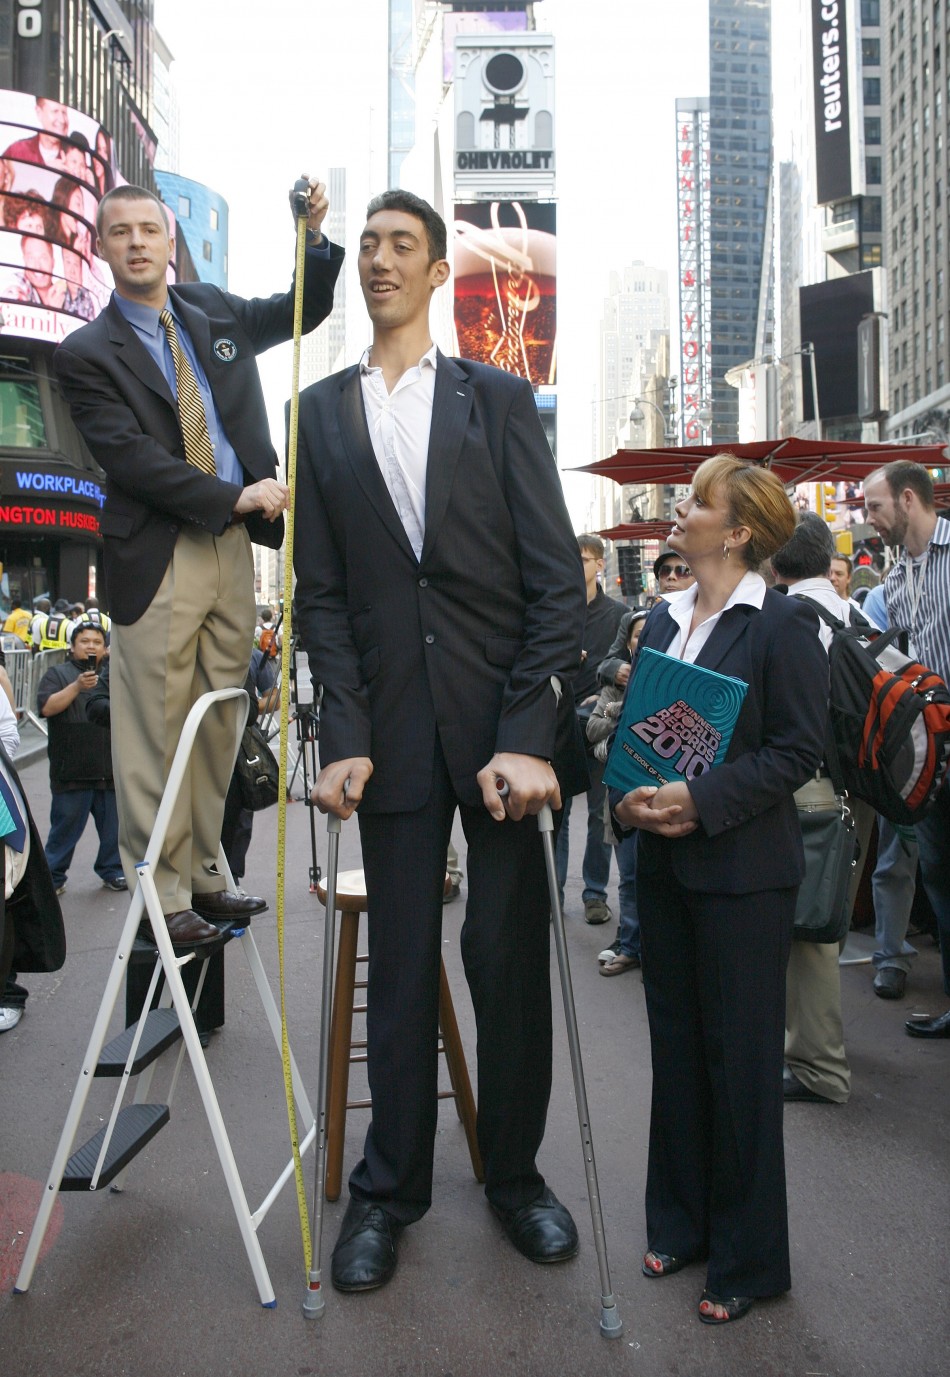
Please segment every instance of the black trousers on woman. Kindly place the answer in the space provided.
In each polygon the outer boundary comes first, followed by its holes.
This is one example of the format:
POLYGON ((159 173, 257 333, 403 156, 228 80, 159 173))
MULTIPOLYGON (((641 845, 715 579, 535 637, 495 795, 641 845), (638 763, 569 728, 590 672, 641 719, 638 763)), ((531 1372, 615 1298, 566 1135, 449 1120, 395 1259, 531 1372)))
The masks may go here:
POLYGON ((651 1032, 653 1088, 646 1201, 648 1247, 675 1257, 708 1259, 707 1288, 719 1296, 769 1296, 788 1290, 790 1282, 783 1132, 783 1069, 785 982, 797 888, 732 895, 702 893, 684 889, 667 866, 640 869, 637 891, 645 991, 651 1032))

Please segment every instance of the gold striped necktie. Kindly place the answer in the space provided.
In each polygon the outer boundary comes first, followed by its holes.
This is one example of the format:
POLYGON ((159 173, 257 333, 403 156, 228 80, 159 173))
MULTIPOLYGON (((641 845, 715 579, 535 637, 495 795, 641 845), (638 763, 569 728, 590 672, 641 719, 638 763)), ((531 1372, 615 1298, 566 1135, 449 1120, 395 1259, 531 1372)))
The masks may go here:
POLYGON ((177 399, 179 416, 187 462, 207 474, 216 476, 216 467, 213 448, 208 431, 205 411, 195 375, 179 342, 174 320, 169 310, 165 309, 160 312, 160 321, 166 333, 174 363, 177 382, 177 399))

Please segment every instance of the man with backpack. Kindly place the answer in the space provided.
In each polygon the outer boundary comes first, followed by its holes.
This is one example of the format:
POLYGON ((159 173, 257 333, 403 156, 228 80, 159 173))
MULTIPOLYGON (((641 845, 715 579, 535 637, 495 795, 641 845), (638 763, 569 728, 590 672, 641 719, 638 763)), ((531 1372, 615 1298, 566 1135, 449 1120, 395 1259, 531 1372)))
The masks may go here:
MULTIPOLYGON (((909 628, 911 654, 946 682, 950 682, 950 520, 936 514, 932 479, 926 468, 910 461, 895 461, 874 472, 863 484, 867 519, 888 546, 903 546, 904 556, 896 561, 886 578, 884 588, 888 625, 909 628)), ((945 993, 950 996, 950 785, 945 776, 935 801, 925 817, 915 824, 922 878, 937 919, 940 942, 945 993)), ((905 1025, 909 1035, 927 1038, 950 1038, 950 1010, 932 1019, 909 1019, 905 1025)))

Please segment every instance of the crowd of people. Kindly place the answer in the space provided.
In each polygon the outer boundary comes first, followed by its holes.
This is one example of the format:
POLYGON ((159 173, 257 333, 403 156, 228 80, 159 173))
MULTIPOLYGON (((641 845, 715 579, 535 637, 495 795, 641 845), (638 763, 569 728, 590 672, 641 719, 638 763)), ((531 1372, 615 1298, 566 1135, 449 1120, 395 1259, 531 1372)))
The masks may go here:
MULTIPOLYGON (((585 797, 582 916, 592 926, 614 921, 606 896, 612 855, 620 877, 616 936, 597 957, 605 977, 641 969, 654 1065, 642 1275, 655 1282, 691 1265, 705 1270, 696 1313, 704 1325, 726 1325, 790 1286, 782 1114, 786 1100, 844 1103, 849 1092, 836 942, 795 938, 799 893, 807 869, 798 810, 835 802, 827 763, 829 639, 811 602, 854 622, 844 568, 823 521, 798 515, 776 475, 723 453, 701 464, 654 565, 654 605, 632 609, 603 592, 604 542, 574 533, 529 383, 494 367, 444 356, 429 334, 430 299, 449 277, 443 219, 412 192, 388 191, 369 204, 357 265, 373 341, 358 363, 300 395, 295 618, 322 699, 317 807, 342 819, 358 814, 369 923, 367 1063, 373 1111, 330 1269, 334 1286, 353 1293, 382 1287, 396 1272, 400 1234, 430 1209, 436 1114, 439 971, 447 854, 456 813, 467 838, 467 908, 460 946, 478 1028, 478 1134, 488 1202, 511 1244, 532 1263, 563 1263, 579 1249, 575 1221, 538 1169, 552 1072, 548 887, 536 814, 554 809, 558 879, 564 892, 572 799, 585 797), (678 669, 716 672, 746 686, 724 760, 657 786, 604 787, 604 761, 644 649, 678 669)), ((201 691, 245 684, 258 707, 270 702, 280 627, 269 607, 255 620, 249 541, 279 546, 290 491, 278 478, 254 355, 291 336, 293 293, 246 301, 206 285, 167 286, 173 243, 161 204, 148 190, 123 185, 102 195, 96 236, 117 288, 103 316, 67 338, 54 361, 76 423, 107 478, 102 523, 111 621, 89 604, 12 610, 9 629, 34 648, 67 647, 69 657, 42 679, 37 706, 49 723, 52 808, 45 871, 54 930, 74 846, 91 814, 100 834, 95 870, 110 889, 133 887, 184 718, 201 691)), ((200 740, 155 876, 169 935, 178 952, 211 947, 230 920, 247 921, 266 901, 226 889, 216 863, 223 822, 237 846, 241 822, 229 791, 230 721, 221 717, 200 740)), ((950 679, 950 522, 935 512, 930 476, 916 464, 887 464, 864 484, 868 519, 900 556, 884 581, 874 624, 907 627, 917 657, 950 679)), ((913 848, 936 916, 950 996, 949 785, 912 837, 880 821, 875 895, 905 893, 913 848)), ((304 290, 305 329, 327 316, 343 251, 324 239, 325 188, 310 180, 304 290)), ((896 898, 879 913, 874 989, 883 999, 901 998, 913 952, 896 898)), ((11 921, 4 922, 0 1031, 15 1024, 11 1001, 23 998, 11 921)), ((26 813, 2 804, 9 897, 22 875, 26 813)), ((914 1037, 950 1038, 950 1012, 907 1023, 914 1037)), ((0 741, 11 717, 0 696, 0 741)), ((54 939, 35 970, 58 958, 54 939)))

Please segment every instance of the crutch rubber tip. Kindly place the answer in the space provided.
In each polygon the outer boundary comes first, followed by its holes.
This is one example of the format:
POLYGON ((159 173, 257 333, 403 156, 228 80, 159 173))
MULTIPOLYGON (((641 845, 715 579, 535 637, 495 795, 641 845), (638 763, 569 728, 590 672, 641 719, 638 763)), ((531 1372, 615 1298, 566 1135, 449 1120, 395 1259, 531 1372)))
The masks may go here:
POLYGON ((326 1307, 321 1284, 319 1281, 309 1285, 302 1306, 303 1315, 309 1319, 321 1319, 326 1307))
POLYGON ((600 1331, 602 1336, 608 1339, 616 1339, 621 1337, 623 1333, 623 1324, 615 1305, 602 1305, 600 1324, 600 1331))

